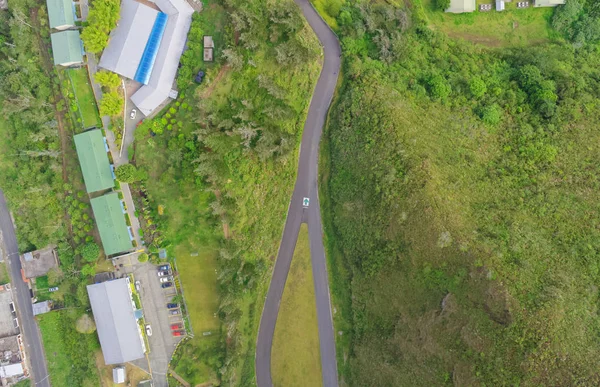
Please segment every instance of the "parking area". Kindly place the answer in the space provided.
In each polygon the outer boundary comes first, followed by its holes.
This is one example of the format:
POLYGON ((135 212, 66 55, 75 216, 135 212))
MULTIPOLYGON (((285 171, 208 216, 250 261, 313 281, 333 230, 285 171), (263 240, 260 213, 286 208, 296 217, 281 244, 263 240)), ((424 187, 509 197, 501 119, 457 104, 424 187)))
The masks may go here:
POLYGON ((123 257, 114 261, 121 274, 133 274, 141 300, 145 323, 150 325, 152 334, 148 336, 149 348, 148 358, 155 387, 167 387, 166 376, 169 362, 177 344, 185 336, 180 306, 168 305, 173 303, 173 299, 177 294, 177 292, 170 268, 166 271, 162 269, 159 277, 159 268, 149 263, 139 264, 135 256, 123 257), (175 336, 172 331, 177 331, 180 336, 175 336), (173 325, 176 329, 172 330, 173 325), (181 326, 181 330, 177 327, 181 326))

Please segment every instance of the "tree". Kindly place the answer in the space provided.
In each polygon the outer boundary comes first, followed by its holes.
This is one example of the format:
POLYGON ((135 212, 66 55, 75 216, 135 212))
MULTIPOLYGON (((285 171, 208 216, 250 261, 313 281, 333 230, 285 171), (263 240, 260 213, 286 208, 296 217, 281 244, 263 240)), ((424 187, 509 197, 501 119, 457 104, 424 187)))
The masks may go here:
POLYGON ((443 11, 449 8, 450 6, 451 0, 435 0, 435 4, 437 9, 443 11))
POLYGON ((499 123, 501 119, 501 115, 502 113, 501 108, 496 104, 492 104, 494 105, 487 106, 482 109, 481 115, 481 119, 486 123, 491 125, 495 125, 499 123))
POLYGON ((83 277, 88 276, 90 277, 95 275, 96 271, 96 266, 91 264, 87 264, 82 267, 81 272, 80 272, 83 277))
POLYGON ((99 110, 101 115, 114 116, 118 115, 122 112, 123 106, 123 101, 116 92, 111 92, 109 93, 105 93, 102 98, 100 104, 99 110))
POLYGON ((434 75, 429 79, 428 83, 429 91, 433 99, 439 99, 443 101, 450 95, 451 91, 451 87, 448 83, 445 78, 440 75, 434 75))
POLYGON ((118 87, 121 83, 119 76, 112 72, 103 70, 96 73, 95 78, 96 82, 102 86, 112 89, 118 87))
POLYGON ((95 262, 100 254, 100 249, 99 247, 96 243, 92 242, 87 244, 82 248, 81 253, 82 257, 85 262, 95 262))
POLYGON ((81 33, 81 37, 87 51, 94 53, 100 53, 107 45, 110 31, 115 28, 119 17, 120 3, 118 0, 95 0, 90 8, 87 20, 88 24, 81 33))
POLYGON ((146 253, 141 253, 138 257, 138 261, 141 263, 147 262, 149 258, 148 254, 146 253))
POLYGON ((132 183, 138 180, 138 175, 137 170, 135 166, 131 164, 125 164, 120 166, 115 170, 115 174, 118 180, 122 182, 128 183, 132 183))
POLYGON ((481 98, 487 91, 487 87, 484 81, 479 77, 476 77, 472 78, 469 84, 470 91, 474 98, 481 98))
POLYGON ((55 286, 59 284, 62 280, 64 278, 64 274, 62 270, 59 268, 53 268, 47 274, 48 278, 48 282, 50 286, 55 286))

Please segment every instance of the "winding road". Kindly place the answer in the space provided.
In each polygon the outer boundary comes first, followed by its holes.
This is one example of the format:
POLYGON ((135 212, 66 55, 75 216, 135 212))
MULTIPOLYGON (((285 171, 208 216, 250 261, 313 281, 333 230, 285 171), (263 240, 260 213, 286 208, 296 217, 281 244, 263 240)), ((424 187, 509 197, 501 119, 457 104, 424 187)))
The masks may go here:
POLYGON ((50 387, 49 378, 44 351, 42 346, 41 335, 33 315, 32 306, 29 289, 27 285, 23 280, 21 274, 21 263, 19 257, 18 246, 13 223, 5 200, 3 191, 0 188, 0 231, 4 245, 10 272, 13 296, 13 300, 16 304, 20 328, 23 337, 30 366, 33 381, 31 386, 42 387, 50 387))
POLYGON ((336 87, 341 61, 341 48, 337 37, 312 6, 308 0, 294 0, 319 39, 324 51, 324 64, 311 101, 303 132, 297 177, 293 194, 289 207, 283 235, 261 319, 257 341, 256 358, 256 373, 258 387, 269 387, 273 385, 271 375, 271 354, 274 332, 281 299, 291 263, 300 227, 303 222, 308 223, 312 266, 316 299, 323 383, 324 387, 338 387, 335 342, 323 238, 318 189, 318 157, 321 134, 336 87), (303 206, 304 197, 310 199, 308 207, 303 206))

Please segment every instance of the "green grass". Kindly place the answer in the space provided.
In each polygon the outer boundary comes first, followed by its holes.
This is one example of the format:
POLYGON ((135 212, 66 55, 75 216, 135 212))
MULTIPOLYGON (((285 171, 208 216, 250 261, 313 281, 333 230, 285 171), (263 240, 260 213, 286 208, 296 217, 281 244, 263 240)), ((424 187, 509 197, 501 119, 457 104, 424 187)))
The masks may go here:
MULTIPOLYGON (((494 10, 487 12, 476 11, 471 13, 453 14, 443 12, 432 9, 432 0, 423 0, 423 6, 426 16, 432 27, 441 31, 452 37, 466 40, 478 44, 491 47, 518 46, 536 45, 548 42, 552 34, 548 22, 553 12, 553 8, 536 8, 516 9, 516 1, 506 3, 506 11, 498 12, 494 10)), ((478 5, 486 2, 478 1, 478 5)))
POLYGON ((42 335, 44 349, 46 356, 51 383, 55 386, 78 386, 88 387, 100 385, 94 358, 94 352, 100 348, 96 333, 82 334, 76 331, 74 325, 75 319, 84 311, 76 309, 70 309, 63 311, 56 311, 41 315, 37 317, 42 335))
POLYGON ((10 279, 8 271, 6 265, 6 263, 0 263, 0 285, 4 285, 9 283, 10 281, 10 279))
POLYGON ((88 73, 86 68, 82 67, 77 69, 69 69, 67 72, 72 84, 75 96, 79 109, 78 113, 81 118, 83 127, 87 128, 99 125, 100 121, 98 110, 92 88, 90 84, 88 73))
POLYGON ((13 387, 31 387, 31 380, 29 379, 25 379, 13 385, 13 387))
POLYGON ((295 249, 291 266, 286 283, 277 319, 273 343, 271 363, 273 385, 277 387, 310 386, 321 386, 322 382, 316 307, 307 224, 302 224, 295 249))

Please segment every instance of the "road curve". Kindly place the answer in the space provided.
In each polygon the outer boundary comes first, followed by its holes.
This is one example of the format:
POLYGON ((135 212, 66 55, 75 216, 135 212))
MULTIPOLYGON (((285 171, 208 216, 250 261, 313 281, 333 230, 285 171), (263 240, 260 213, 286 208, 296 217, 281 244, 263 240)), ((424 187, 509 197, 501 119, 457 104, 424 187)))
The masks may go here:
POLYGON ((23 280, 21 274, 21 266, 14 226, 5 200, 3 191, 0 188, 0 231, 4 245, 10 272, 13 296, 13 300, 16 304, 20 329, 23 336, 28 362, 31 368, 30 370, 33 381, 32 385, 39 387, 50 387, 49 377, 41 339, 41 335, 34 319, 29 289, 27 285, 23 280))
POLYGON ((304 128, 296 182, 289 208, 277 259, 274 268, 262 315, 257 339, 256 360, 256 373, 258 387, 269 387, 273 385, 271 375, 271 353, 276 321, 285 284, 290 267, 301 223, 308 223, 311 257, 317 308, 318 325, 323 382, 323 387, 338 387, 334 333, 325 256, 322 233, 322 228, 318 190, 318 159, 320 138, 337 82, 341 59, 341 49, 337 37, 312 6, 308 0, 294 0, 319 39, 324 51, 324 61, 322 70, 313 94, 304 128), (309 207, 304 209, 302 201, 305 197, 310 199, 309 207))

